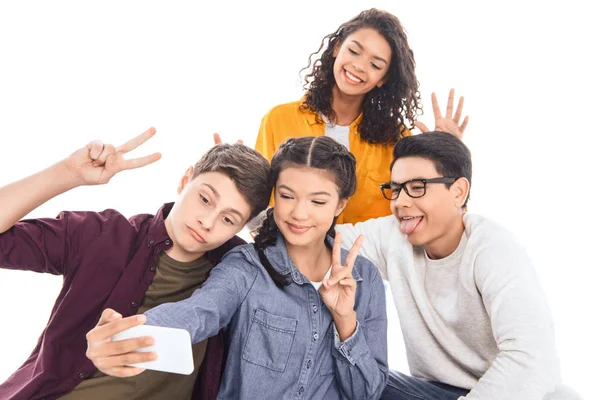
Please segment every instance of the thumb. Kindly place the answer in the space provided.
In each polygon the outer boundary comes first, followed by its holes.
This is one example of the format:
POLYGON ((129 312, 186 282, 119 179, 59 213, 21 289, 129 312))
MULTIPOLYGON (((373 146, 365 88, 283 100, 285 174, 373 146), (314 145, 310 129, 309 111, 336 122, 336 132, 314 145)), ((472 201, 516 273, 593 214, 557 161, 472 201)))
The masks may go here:
POLYGON ((87 144, 87 147, 89 151, 89 156, 92 160, 96 160, 101 154, 104 149, 104 145, 101 141, 97 140, 95 140, 87 144))

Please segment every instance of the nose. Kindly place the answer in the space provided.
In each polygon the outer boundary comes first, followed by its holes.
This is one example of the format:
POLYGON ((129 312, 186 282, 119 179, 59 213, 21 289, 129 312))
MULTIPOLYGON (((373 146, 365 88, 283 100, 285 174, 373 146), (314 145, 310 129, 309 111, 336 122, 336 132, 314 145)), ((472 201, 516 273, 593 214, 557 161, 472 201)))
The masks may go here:
POLYGON ((356 57, 353 61, 353 65, 355 69, 359 72, 364 72, 365 70, 365 61, 364 57, 356 57))
POLYGON ((293 209, 291 214, 292 218, 298 221, 300 221, 308 219, 308 212, 306 204, 303 203, 305 202, 296 202, 293 209))
POLYGON ((218 213, 213 210, 209 210, 202 215, 197 218, 201 226, 208 231, 209 231, 213 228, 216 221, 218 217, 218 213))
POLYGON ((401 188, 398 197, 394 200, 392 200, 397 208, 401 208, 400 207, 404 208, 412 206, 413 200, 406 192, 405 188, 401 188))

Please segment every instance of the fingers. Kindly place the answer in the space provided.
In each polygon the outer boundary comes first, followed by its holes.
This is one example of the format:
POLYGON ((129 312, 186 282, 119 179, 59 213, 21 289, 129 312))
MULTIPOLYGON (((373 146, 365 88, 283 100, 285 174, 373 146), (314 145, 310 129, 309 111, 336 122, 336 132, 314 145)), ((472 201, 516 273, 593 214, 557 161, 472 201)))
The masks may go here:
POLYGON ((122 317, 121 314, 118 313, 114 310, 110 308, 106 308, 102 313, 98 323, 97 322, 97 327, 105 325, 110 322, 114 320, 116 320, 122 317))
POLYGON ((146 345, 140 347, 139 343, 147 343, 151 341, 153 344, 153 339, 149 337, 145 337, 115 342, 107 342, 88 348, 86 355, 94 364, 98 368, 102 370, 157 360, 157 355, 155 352, 133 351, 145 347, 149 347, 146 345), (120 352, 120 350, 127 347, 132 350, 125 352, 120 352), (118 349, 114 346, 118 344, 120 346, 118 349), (132 342, 124 344, 121 342, 132 342))
POLYGON ((122 153, 126 153, 135 149, 145 142, 157 133, 155 128, 151 127, 149 129, 118 147, 115 151, 122 153))
POLYGON ((469 117, 467 116, 466 116, 463 121, 459 128, 463 134, 467 126, 469 121, 469 117))
POLYGON ((111 320, 104 324, 100 325, 103 320, 102 317, 96 327, 89 331, 86 337, 89 343, 103 341, 124 330, 136 326, 141 325, 146 321, 146 317, 143 315, 135 315, 125 318, 111 320))
POLYGON ((464 96, 461 96, 457 107, 456 112, 453 119, 456 124, 460 124, 459 123, 462 113, 464 102, 464 96))
POLYGON ((157 161, 163 156, 159 152, 143 157, 127 160, 123 160, 123 164, 120 169, 121 170, 139 168, 148 165, 157 161))
POLYGON ((114 154, 116 149, 113 145, 109 144, 105 144, 103 149, 101 153, 95 160, 93 163, 94 166, 100 166, 105 165, 106 161, 106 160, 110 155, 114 154))
POLYGON ((360 248, 361 247, 364 240, 364 235, 360 234, 357 238, 354 243, 347 256, 345 262, 345 266, 348 267, 350 274, 352 270, 355 262, 355 261, 359 254, 360 248))
POLYGON ((437 98, 434 91, 431 96, 432 100, 432 106, 435 120, 442 118, 442 117, 437 99, 437 98))
POLYGON ((422 133, 429 132, 430 132, 429 128, 424 124, 422 122, 416 121, 415 120, 414 124, 422 133))
POLYGON ((357 285, 357 281, 354 278, 350 277, 346 278, 339 281, 339 284, 343 287, 346 294, 349 295, 356 292, 357 285))
POLYGON ((332 250, 332 265, 333 267, 337 267, 341 266, 341 249, 342 235, 340 232, 336 232, 336 233, 332 250))
POLYGON ((453 111, 454 104, 453 106, 454 98, 454 88, 452 88, 449 93, 447 104, 446 113, 446 118, 451 120, 453 111))
POLYGON ((87 144, 87 147, 89 151, 89 155, 92 160, 96 160, 100 155, 104 149, 104 145, 101 141, 95 140, 87 144))
POLYGON ((141 374, 146 369, 134 367, 125 366, 121 367, 117 367, 100 371, 107 375, 119 377, 130 377, 141 374))
POLYGON ((214 143, 215 145, 222 144, 222 139, 221 139, 219 134, 218 133, 214 133, 213 136, 214 143))
POLYGON ((243 142, 240 138, 239 141, 238 139, 236 143, 241 144, 243 144, 243 142))

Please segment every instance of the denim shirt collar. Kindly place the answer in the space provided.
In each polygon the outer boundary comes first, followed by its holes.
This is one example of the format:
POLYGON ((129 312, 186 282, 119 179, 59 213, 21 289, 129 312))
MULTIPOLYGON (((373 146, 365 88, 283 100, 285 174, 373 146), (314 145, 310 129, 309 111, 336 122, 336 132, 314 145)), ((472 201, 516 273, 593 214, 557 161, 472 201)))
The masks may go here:
MULTIPOLYGON (((271 263, 276 270, 283 275, 291 275, 292 280, 299 285, 310 282, 296 267, 288 254, 283 236, 280 232, 277 232, 277 236, 276 245, 265 248, 265 254, 271 262, 271 263)), ((358 260, 357 260, 352 271, 353 278, 358 282, 363 280, 356 267, 358 260)), ((345 249, 342 248, 342 262, 345 262, 349 252, 345 249)), ((333 238, 326 236, 326 240, 330 247, 333 247, 333 238)))

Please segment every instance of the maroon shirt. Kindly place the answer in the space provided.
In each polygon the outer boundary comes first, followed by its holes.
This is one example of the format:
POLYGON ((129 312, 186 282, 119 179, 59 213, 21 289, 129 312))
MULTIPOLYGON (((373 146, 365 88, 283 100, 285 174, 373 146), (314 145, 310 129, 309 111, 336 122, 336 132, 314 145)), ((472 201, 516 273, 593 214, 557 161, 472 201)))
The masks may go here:
MULTIPOLYGON (((49 273, 64 276, 63 286, 53 308, 49 321, 32 353, 22 366, 0 386, 0 400, 40 399, 54 399, 69 392, 97 370, 85 354, 87 348, 86 335, 97 323, 103 310, 110 307, 126 317, 135 314, 155 274, 159 253, 171 247, 172 243, 167 233, 164 221, 172 207, 171 203, 163 206, 156 215, 142 214, 127 218, 113 209, 100 212, 62 212, 55 218, 23 220, 4 233, 0 234, 0 266, 4 268, 49 273)), ((206 354, 193 398, 198 399, 216 398, 223 361, 223 335, 209 339, 206 354)), ((229 249, 244 242, 241 238, 235 237, 219 248, 206 254, 215 265, 229 249)))

